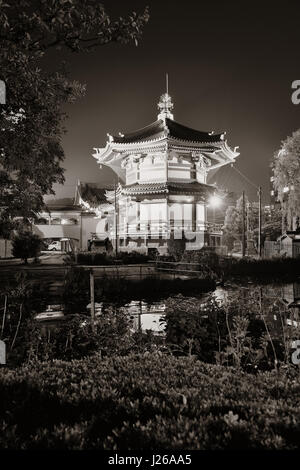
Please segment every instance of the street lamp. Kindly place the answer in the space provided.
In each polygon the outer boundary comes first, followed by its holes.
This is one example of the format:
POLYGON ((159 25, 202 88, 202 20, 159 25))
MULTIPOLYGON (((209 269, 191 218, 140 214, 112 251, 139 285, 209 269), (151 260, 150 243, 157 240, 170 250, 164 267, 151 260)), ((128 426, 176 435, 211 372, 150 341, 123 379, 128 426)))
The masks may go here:
POLYGON ((210 197, 208 203, 209 201, 209 207, 216 208, 220 207, 221 206, 223 201, 221 197, 216 194, 215 194, 210 197))

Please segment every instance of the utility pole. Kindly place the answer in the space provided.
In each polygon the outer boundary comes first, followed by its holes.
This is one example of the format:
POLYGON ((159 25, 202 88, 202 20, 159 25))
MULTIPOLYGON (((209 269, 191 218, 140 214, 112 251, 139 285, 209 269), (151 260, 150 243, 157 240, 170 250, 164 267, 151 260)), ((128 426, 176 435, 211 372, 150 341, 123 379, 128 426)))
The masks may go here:
POLYGON ((117 258, 118 254, 118 216, 117 197, 117 187, 115 182, 114 184, 114 199, 115 217, 115 255, 117 258))
POLYGON ((248 202, 246 206, 246 238, 247 254, 249 254, 248 249, 249 251, 249 235, 250 227, 249 220, 249 216, 250 202, 248 202))
POLYGON ((243 191, 242 194, 242 257, 246 256, 245 255, 246 250, 245 237, 245 191, 243 191))
POLYGON ((93 269, 91 269, 90 272, 90 295, 91 311, 91 315, 92 329, 94 332, 95 328, 95 305, 94 286, 94 276, 93 269))
POLYGON ((261 234, 262 220, 261 201, 262 191, 261 186, 259 186, 258 191, 258 253, 259 259, 261 256, 261 234))

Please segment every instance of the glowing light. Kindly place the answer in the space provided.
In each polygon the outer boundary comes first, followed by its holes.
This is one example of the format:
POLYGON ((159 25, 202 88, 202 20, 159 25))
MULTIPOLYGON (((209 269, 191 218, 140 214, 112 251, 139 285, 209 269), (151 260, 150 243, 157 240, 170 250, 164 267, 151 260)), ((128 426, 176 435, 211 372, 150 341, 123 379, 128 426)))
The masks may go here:
POLYGON ((221 206, 223 201, 221 197, 215 194, 209 198, 209 206, 213 208, 216 208, 221 206))

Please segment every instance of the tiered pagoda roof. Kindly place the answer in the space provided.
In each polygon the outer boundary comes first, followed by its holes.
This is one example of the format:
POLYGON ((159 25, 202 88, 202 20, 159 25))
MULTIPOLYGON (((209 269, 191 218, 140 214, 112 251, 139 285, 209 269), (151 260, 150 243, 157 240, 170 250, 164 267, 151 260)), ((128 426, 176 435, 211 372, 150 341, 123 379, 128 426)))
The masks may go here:
POLYGON ((105 195, 106 191, 109 188, 99 187, 99 185, 95 183, 85 183, 79 182, 77 188, 78 194, 77 192, 77 197, 79 197, 84 201, 88 203, 91 208, 95 208, 99 206, 99 204, 107 203, 105 195))
POLYGON ((80 207, 84 207, 86 211, 93 211, 97 212, 102 211, 102 212, 110 208, 110 205, 107 200, 106 195, 108 188, 101 186, 96 183, 85 183, 78 181, 75 194, 74 201, 75 204, 80 207))
POLYGON ((214 134, 211 132, 205 132, 192 129, 168 118, 164 120, 159 119, 147 126, 127 134, 116 136, 112 136, 112 142, 123 144, 130 143, 153 141, 167 136, 184 141, 203 143, 212 143, 224 140, 224 133, 218 134, 214 134))
POLYGON ((173 105, 171 98, 166 92, 160 99, 158 106, 160 111, 156 121, 147 126, 130 133, 115 135, 110 135, 105 147, 101 148, 94 148, 95 152, 93 155, 100 165, 108 165, 123 181, 125 173, 122 164, 123 159, 130 155, 144 155, 148 153, 167 152, 170 150, 201 154, 209 159, 210 163, 208 171, 233 162, 238 155, 237 148, 233 149, 230 148, 225 138, 225 132, 214 134, 214 131, 206 132, 193 129, 176 122, 172 113, 173 105))

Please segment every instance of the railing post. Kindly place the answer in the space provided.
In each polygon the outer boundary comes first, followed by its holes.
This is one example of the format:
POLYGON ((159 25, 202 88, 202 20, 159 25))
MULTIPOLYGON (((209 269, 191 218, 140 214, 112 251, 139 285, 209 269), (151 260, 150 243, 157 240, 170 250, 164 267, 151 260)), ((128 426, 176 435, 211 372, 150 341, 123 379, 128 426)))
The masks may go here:
POLYGON ((92 329, 94 332, 95 328, 95 306, 94 287, 94 276, 93 269, 91 269, 90 272, 90 293, 91 311, 91 319, 92 329))

